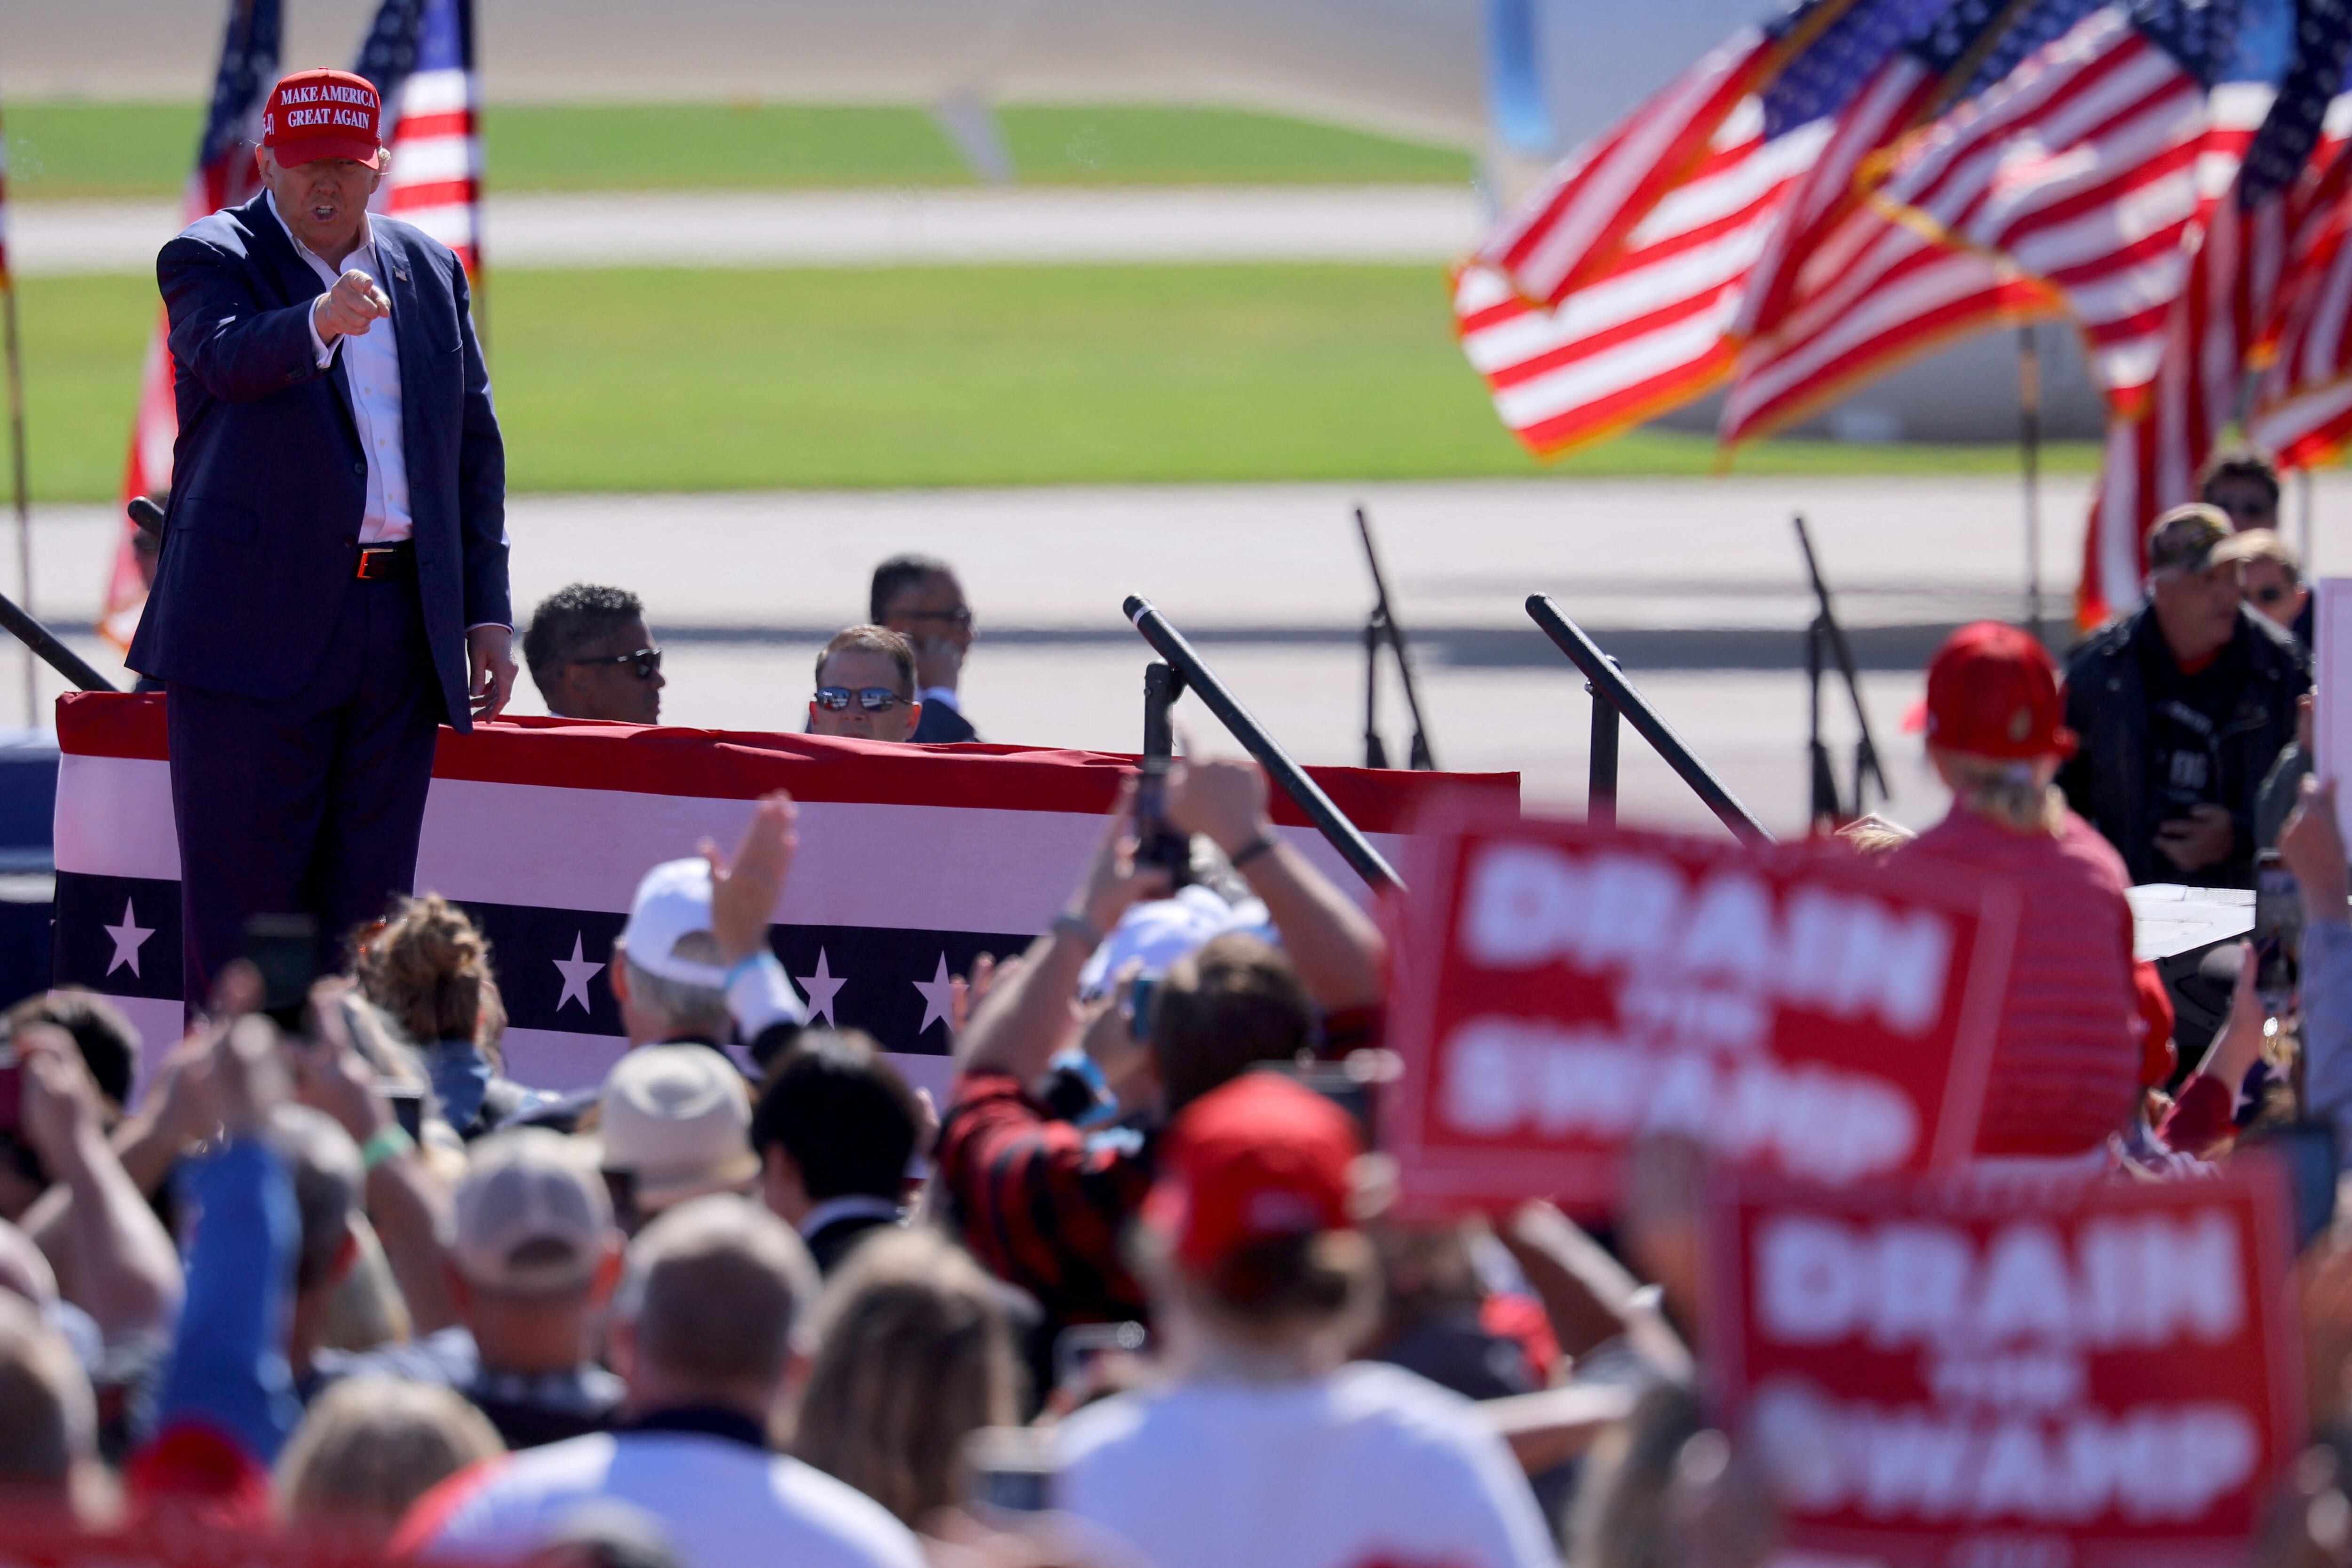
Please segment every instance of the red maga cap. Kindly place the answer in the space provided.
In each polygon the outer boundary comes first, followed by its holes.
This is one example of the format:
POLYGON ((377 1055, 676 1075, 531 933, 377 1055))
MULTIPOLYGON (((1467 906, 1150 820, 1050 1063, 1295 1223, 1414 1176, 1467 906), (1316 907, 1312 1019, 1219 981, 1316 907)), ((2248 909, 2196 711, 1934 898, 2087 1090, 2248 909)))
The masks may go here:
POLYGON ((1275 1073, 1255 1070, 1200 1098, 1177 1116, 1160 1156, 1159 1175, 1143 1208, 1143 1223, 1171 1238, 1178 1260, 1195 1271, 1207 1271, 1254 1243, 1348 1226, 1351 1166, 1361 1149, 1354 1124, 1344 1111, 1316 1092, 1275 1073))
POLYGON ((2077 739, 2065 726, 2056 666, 2043 645, 2025 632, 2000 622, 1982 621, 1959 628, 1936 653, 1927 669, 1926 736, 1929 743, 1948 751, 2008 760, 2020 760, 2052 754, 2072 756, 2077 739))
POLYGON ((381 101, 376 88, 362 77, 341 70, 311 69, 286 74, 272 89, 264 110, 262 145, 270 148, 284 166, 332 158, 348 158, 375 168, 381 167, 381 101))

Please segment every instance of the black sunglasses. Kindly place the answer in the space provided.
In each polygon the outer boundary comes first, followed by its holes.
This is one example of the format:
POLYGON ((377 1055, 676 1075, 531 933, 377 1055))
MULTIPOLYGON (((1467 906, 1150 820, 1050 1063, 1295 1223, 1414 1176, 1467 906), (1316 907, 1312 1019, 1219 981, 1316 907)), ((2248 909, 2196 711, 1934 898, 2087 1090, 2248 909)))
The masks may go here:
POLYGON ((890 689, 871 687, 852 690, 844 687, 828 686, 818 688, 814 696, 818 705, 829 710, 843 711, 849 708, 854 699, 862 710, 870 713, 887 712, 898 705, 910 700, 890 689))
POLYGON ((934 620, 946 621, 960 627, 970 627, 974 618, 967 606, 958 606, 952 609, 935 611, 909 611, 906 617, 912 620, 934 620))
POLYGON ((660 671, 662 650, 658 647, 646 647, 622 654, 577 658, 567 661, 571 665, 632 665, 635 676, 641 680, 649 680, 660 671))

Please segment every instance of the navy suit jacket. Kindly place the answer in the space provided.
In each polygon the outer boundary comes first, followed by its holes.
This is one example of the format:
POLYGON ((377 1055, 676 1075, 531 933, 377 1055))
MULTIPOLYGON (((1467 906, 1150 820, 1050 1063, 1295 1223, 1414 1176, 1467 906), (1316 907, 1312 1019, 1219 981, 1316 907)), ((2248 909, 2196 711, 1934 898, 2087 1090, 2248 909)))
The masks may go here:
POLYGON ((976 729, 955 709, 942 701, 923 702, 914 731, 908 737, 912 743, 954 743, 971 742, 978 739, 976 729))
MULTIPOLYGON (((289 700, 316 674, 354 573, 367 471, 340 352, 320 370, 311 345, 308 312, 324 288, 268 207, 266 195, 194 223, 161 250, 156 273, 169 318, 178 420, 173 477, 157 576, 127 662, 142 675, 264 700, 289 700)), ((422 613, 449 724, 470 728, 464 628, 488 622, 511 625, 503 509, 505 459, 462 269, 451 250, 399 220, 369 217, 399 352, 404 451, 422 613)))

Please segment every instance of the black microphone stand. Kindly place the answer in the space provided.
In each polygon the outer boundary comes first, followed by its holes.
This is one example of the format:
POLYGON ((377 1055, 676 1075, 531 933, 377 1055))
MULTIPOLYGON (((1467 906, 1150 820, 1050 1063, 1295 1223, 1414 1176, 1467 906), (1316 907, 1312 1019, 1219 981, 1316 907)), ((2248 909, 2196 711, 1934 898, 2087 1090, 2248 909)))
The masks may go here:
POLYGON ((1807 670, 1810 692, 1811 818, 1816 827, 1841 826, 1868 810, 1867 789, 1874 784, 1882 802, 1892 797, 1878 760, 1848 639, 1835 614, 1831 596, 1817 562, 1804 519, 1800 514, 1792 520, 1818 609, 1807 630, 1807 670), (1853 770, 1853 811, 1843 810, 1839 785, 1823 735, 1822 684, 1826 661, 1833 659, 1852 702, 1858 731, 1853 770))
POLYGON ((1405 636, 1391 613, 1384 575, 1373 542, 1365 508, 1356 507, 1354 517, 1377 596, 1362 632, 1366 660, 1365 703, 1365 767, 1381 770, 1389 766, 1377 717, 1379 657, 1383 645, 1393 653, 1413 728, 1409 754, 1410 769, 1433 772, 1435 766, 1423 723, 1405 636))

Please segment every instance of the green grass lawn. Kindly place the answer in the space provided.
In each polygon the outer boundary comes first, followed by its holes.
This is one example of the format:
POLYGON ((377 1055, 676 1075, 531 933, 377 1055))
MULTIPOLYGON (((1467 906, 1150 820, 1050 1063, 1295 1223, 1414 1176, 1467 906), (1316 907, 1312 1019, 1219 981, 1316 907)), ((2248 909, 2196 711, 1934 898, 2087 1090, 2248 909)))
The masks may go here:
MULTIPOLYGON (((639 490, 1160 481, 1391 479, 1524 475, 1706 473, 1716 459, 1706 437, 1639 432, 1547 470, 1504 432, 1452 339, 1442 279, 1430 268, 1328 266, 1111 267, 750 270, 502 271, 489 277, 492 369, 517 490, 639 490)), ((30 278, 22 283, 33 482, 43 500, 105 500, 116 489, 154 294, 144 278, 30 278)), ((1758 474, 2007 471, 2010 449, 1781 442, 1743 455, 1738 471, 1758 474)), ((2085 443, 2053 448, 2053 467, 2089 468, 2096 450, 2085 443)))
MULTIPOLYGON (((514 105, 486 110, 483 131, 489 180, 499 190, 794 187, 970 184, 971 174, 938 124, 919 107, 709 103, 618 105, 514 105)), ((1269 113, 1172 106, 1013 106, 1001 110, 1000 125, 1023 181, 1047 184, 1265 184, 1467 181, 1473 170, 1468 153, 1269 113)), ((9 103, 6 113, 11 193, 31 199, 107 198, 176 194, 186 177, 202 117, 199 104, 34 101, 9 103)))

